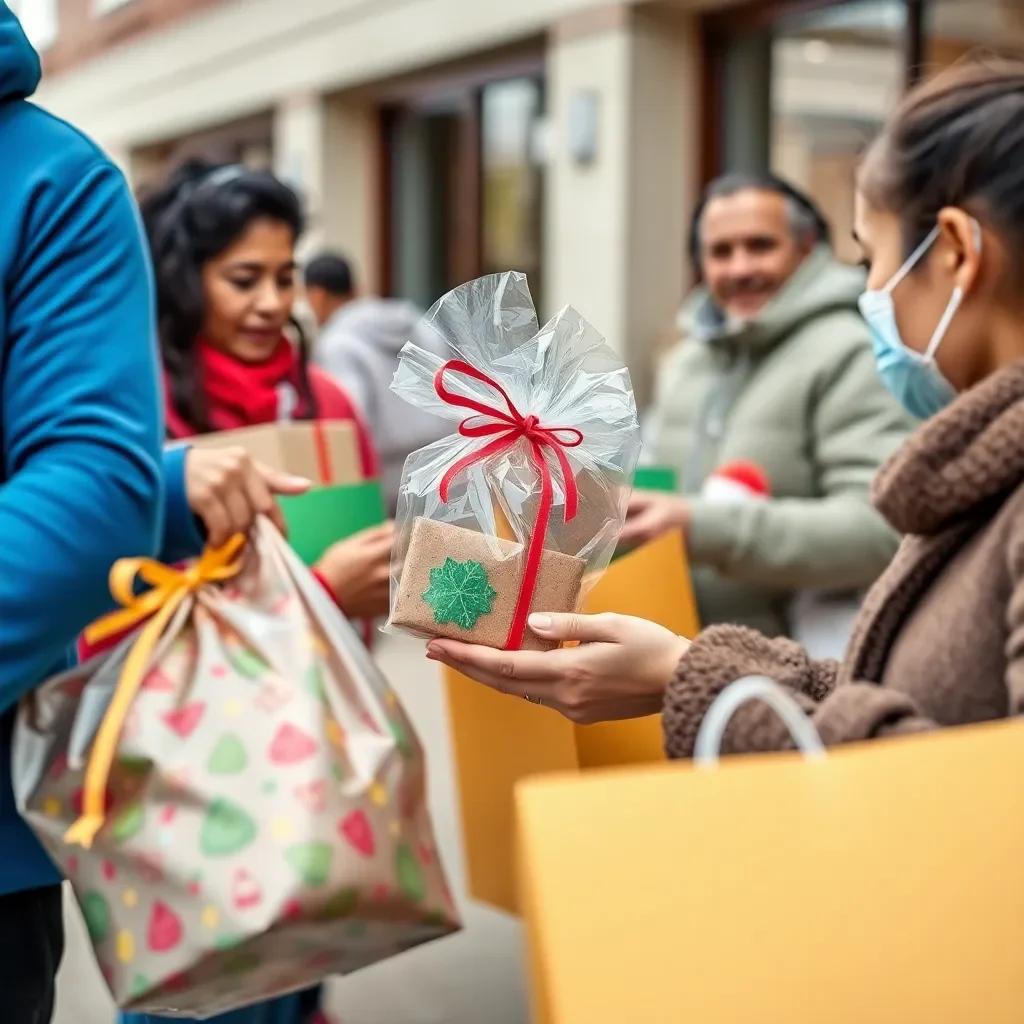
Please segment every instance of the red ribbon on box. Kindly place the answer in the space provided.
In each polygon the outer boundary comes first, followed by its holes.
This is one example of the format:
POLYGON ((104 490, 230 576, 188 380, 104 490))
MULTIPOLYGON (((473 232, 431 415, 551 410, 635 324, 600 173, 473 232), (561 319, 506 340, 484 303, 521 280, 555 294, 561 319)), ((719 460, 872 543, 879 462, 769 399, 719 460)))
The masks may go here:
POLYGON ((530 538, 522 582, 505 649, 517 650, 522 646, 549 525, 554 492, 551 470, 544 453, 549 450, 556 456, 565 498, 563 522, 570 523, 577 515, 579 498, 577 484, 565 450, 583 444, 584 434, 574 427, 544 427, 536 415, 522 415, 499 383, 463 360, 449 360, 434 375, 434 388, 439 397, 448 404, 473 411, 491 421, 472 424, 473 416, 462 419, 458 431, 464 437, 495 437, 489 443, 459 460, 444 474, 439 487, 439 497, 447 504, 451 484, 464 470, 510 449, 522 439, 528 441, 530 454, 540 476, 541 488, 536 524, 530 538), (504 401, 507 411, 450 391, 443 380, 448 372, 472 378, 492 388, 504 401))

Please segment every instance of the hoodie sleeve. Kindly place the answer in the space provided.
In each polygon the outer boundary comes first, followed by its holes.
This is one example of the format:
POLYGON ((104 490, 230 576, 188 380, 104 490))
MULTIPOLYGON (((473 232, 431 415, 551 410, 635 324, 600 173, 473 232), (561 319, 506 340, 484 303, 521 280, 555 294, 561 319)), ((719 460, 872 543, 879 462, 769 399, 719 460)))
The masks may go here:
POLYGON ((0 708, 9 707, 62 660, 78 632, 110 606, 107 579, 110 566, 121 557, 155 554, 162 528, 162 428, 157 380, 150 271, 134 203, 123 177, 102 155, 78 136, 67 134, 32 171, 24 194, 13 198, 24 210, 13 258, 4 269, 6 310, 2 395, 4 481, 0 495, 0 708))
POLYGON ((186 442, 165 447, 163 454, 163 474, 165 491, 164 516, 164 526, 159 558, 165 564, 172 564, 198 556, 202 553, 205 541, 203 528, 189 505, 186 484, 186 464, 190 447, 186 442))
MULTIPOLYGON (((892 558, 900 538, 870 504, 870 485, 881 464, 901 445, 913 428, 878 378, 871 346, 857 343, 824 384, 808 416, 808 443, 819 481, 821 497, 727 504, 696 498, 692 499, 689 542, 692 560, 712 566, 723 575, 749 582, 791 588, 857 589, 871 584, 892 558)), ((821 338, 821 344, 838 343, 838 339, 821 338)))
POLYGON ((317 346, 317 363, 327 375, 342 386, 362 415, 372 419, 372 378, 359 354, 360 347, 357 340, 350 336, 342 323, 336 318, 326 324, 317 346))

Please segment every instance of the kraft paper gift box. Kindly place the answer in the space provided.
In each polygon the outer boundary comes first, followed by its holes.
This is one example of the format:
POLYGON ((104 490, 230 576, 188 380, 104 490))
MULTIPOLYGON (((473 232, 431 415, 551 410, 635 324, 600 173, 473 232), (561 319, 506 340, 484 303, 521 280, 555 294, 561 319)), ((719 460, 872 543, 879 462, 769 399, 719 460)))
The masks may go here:
POLYGON ((322 484, 327 482, 352 483, 363 480, 356 425, 350 421, 283 421, 274 423, 197 435, 186 440, 191 447, 202 448, 242 447, 255 459, 278 471, 299 475, 322 484))
MULTIPOLYGON (((391 624, 429 636, 445 637, 499 648, 508 635, 522 581, 525 552, 520 544, 420 517, 413 525, 398 592, 391 617, 391 624)), ((582 559, 552 551, 544 551, 531 604, 532 610, 571 611, 576 608, 586 562, 582 559)), ((545 650, 556 646, 528 633, 522 644, 524 649, 545 650)))
POLYGON ((788 753, 727 758, 716 768, 686 763, 533 779, 518 787, 520 869, 530 950, 534 1024, 676 1024, 693 1021, 702 1024, 910 1024, 1019 1024, 1024 1018, 1024 896, 1019 880, 1024 854, 1024 815, 1016 808, 1014 782, 1024 774, 1024 724, 1018 719, 838 748, 813 761, 788 753))

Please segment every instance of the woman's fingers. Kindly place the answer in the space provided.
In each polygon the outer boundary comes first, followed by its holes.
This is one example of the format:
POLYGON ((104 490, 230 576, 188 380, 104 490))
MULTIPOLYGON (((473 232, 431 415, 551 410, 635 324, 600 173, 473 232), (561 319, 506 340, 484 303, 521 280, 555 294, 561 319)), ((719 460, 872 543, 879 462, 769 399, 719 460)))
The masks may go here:
POLYGON ((237 486, 226 490, 222 496, 222 502, 227 511, 230 524, 231 535, 238 533, 247 533, 251 527, 254 519, 254 512, 247 494, 242 486, 237 486))
MULTIPOLYGON (((274 490, 274 476, 267 477, 270 471, 255 461, 249 467, 245 481, 245 489, 248 501, 251 507, 253 521, 258 514, 268 516, 282 536, 287 536, 287 523, 273 494, 282 492, 274 490)), ((309 482, 296 476, 295 481, 302 481, 308 486, 309 482)), ((300 490, 282 493, 303 493, 301 488, 300 490)))
POLYGON ((312 481, 304 477, 277 471, 259 462, 254 460, 252 466, 270 491, 275 494, 292 495, 300 495, 309 490, 312 485, 312 481))
POLYGON ((524 682, 554 682, 563 676, 565 668, 561 655, 569 652, 501 651, 492 648, 446 640, 433 640, 427 647, 428 656, 436 658, 439 654, 451 666, 476 678, 481 674, 506 683, 508 692, 516 692, 512 685, 524 682))
POLYGON ((221 502, 214 500, 207 500, 201 508, 193 509, 201 519, 206 530, 207 542, 210 547, 218 547, 226 543, 235 532, 232 528, 229 513, 221 502))
POLYGON ((551 692, 554 685, 550 680, 528 680, 512 677, 485 669, 474 663, 456 659, 438 648, 432 650, 428 648, 428 658, 439 662, 503 694, 534 699, 540 698, 550 705, 555 704, 551 692))
POLYGON ((580 614, 548 613, 535 613, 529 617, 529 625, 532 632, 546 640, 556 641, 599 642, 616 642, 620 637, 620 617, 613 614, 586 615, 580 614))

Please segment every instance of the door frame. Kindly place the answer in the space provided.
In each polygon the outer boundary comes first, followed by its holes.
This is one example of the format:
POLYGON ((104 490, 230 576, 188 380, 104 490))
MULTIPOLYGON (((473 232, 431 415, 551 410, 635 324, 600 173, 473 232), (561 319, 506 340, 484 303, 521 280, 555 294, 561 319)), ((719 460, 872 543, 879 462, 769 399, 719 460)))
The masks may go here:
MULTIPOLYGON (((851 0, 748 0, 737 5, 709 12, 701 17, 701 84, 703 101, 700 129, 701 152, 699 170, 702 189, 724 170, 724 134, 721 130, 725 99, 725 65, 728 46, 736 36, 767 29, 785 18, 837 6, 851 0)), ((928 0, 903 0, 906 10, 905 29, 902 47, 906 88, 910 87, 920 80, 925 49, 925 28, 928 0)))
POLYGON ((402 110, 424 110, 441 103, 450 104, 458 111, 462 126, 457 171, 460 200, 453 245, 456 276, 465 281, 481 276, 483 263, 482 186, 482 96, 484 87, 495 82, 518 77, 546 77, 545 41, 540 38, 490 53, 486 58, 477 58, 415 73, 382 85, 376 90, 378 143, 376 176, 378 257, 377 278, 381 295, 391 295, 394 284, 392 245, 396 229, 393 195, 394 188, 392 143, 395 125, 402 110))

